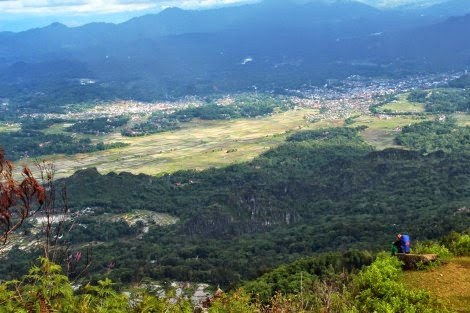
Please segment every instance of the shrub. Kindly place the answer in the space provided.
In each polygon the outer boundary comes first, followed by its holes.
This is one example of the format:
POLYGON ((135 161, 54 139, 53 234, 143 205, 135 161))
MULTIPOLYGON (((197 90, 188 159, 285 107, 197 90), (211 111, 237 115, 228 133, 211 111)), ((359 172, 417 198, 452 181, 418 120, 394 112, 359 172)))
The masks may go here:
POLYGON ((467 233, 462 233, 452 232, 446 236, 441 239, 441 244, 447 247, 454 255, 461 256, 470 256, 470 233, 469 235, 470 230, 467 230, 467 233))
POLYGON ((470 256, 470 235, 466 234, 462 235, 461 235, 459 239, 452 248, 452 250, 456 255, 463 256, 470 256))
POLYGON ((437 254, 439 258, 448 258, 452 256, 452 254, 447 247, 433 241, 427 241, 425 242, 417 242, 414 247, 413 252, 413 253, 420 254, 437 254))
POLYGON ((402 283, 398 282, 398 278, 401 271, 401 263, 397 258, 389 256, 385 253, 381 253, 375 262, 357 275, 353 282, 351 295, 352 299, 352 305, 343 309, 343 312, 437 312, 446 312, 445 308, 432 299, 428 293, 424 291, 416 291, 408 290, 402 283))

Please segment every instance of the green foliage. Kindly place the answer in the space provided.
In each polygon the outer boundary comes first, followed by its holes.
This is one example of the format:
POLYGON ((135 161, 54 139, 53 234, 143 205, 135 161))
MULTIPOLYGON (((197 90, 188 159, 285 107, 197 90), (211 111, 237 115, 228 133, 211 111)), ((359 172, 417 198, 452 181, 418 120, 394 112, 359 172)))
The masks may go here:
POLYGON ((122 135, 131 137, 140 136, 151 134, 178 129, 180 121, 166 113, 159 112, 157 111, 150 116, 146 122, 135 125, 131 128, 122 129, 121 133, 122 135))
POLYGON ((375 262, 360 273, 354 279, 350 296, 352 300, 352 306, 344 310, 346 312, 440 312, 446 312, 445 308, 432 299, 428 293, 424 291, 415 291, 409 290, 401 283, 397 282, 401 269, 401 263, 397 258, 389 256, 388 254, 383 253, 378 255, 375 262))
POLYGON ((40 130, 46 129, 53 125, 53 124, 58 123, 64 122, 64 120, 56 118, 45 119, 43 118, 38 118, 36 119, 26 119, 21 121, 21 128, 23 131, 40 130))
MULTIPOLYGON (((470 213, 466 208, 470 200, 470 160, 466 154, 458 152, 422 154, 414 151, 395 149, 376 151, 357 140, 354 129, 328 129, 308 134, 302 141, 290 141, 263 154, 250 162, 201 172, 183 171, 157 177, 126 173, 101 175, 96 169, 83 170, 60 182, 67 185, 68 200, 71 210, 77 213, 87 207, 92 207, 94 214, 78 214, 71 232, 63 238, 77 245, 97 241, 101 244, 94 252, 90 273, 106 273, 116 284, 128 284, 147 277, 157 280, 165 279, 208 282, 226 288, 257 277, 280 264, 291 262, 301 257, 331 250, 373 250, 388 248, 394 233, 407 232, 416 240, 434 239, 453 230, 460 231, 468 228, 470 213), (177 224, 166 227, 150 224, 148 233, 142 233, 138 228, 113 219, 106 213, 121 214, 138 209, 167 213, 178 218, 177 224), (108 271, 108 264, 116 265, 108 271)), ((28 258, 34 258, 14 248, 7 257, 17 260, 11 269, 7 262, 0 263, 0 271, 5 279, 27 267, 28 258)), ((272 296, 275 290, 266 289, 265 298, 272 296)), ((298 289, 298 279, 289 287, 294 290, 298 289)))
POLYGON ((3 283, 0 288, 0 303, 6 304, 6 312, 25 312, 29 311, 44 312, 56 311, 60 310, 65 311, 71 311, 73 308, 73 290, 66 276, 62 274, 61 267, 46 260, 48 259, 40 258, 40 266, 34 266, 30 269, 29 274, 25 275, 22 281, 11 281, 3 283))
POLYGON ((97 285, 86 285, 83 289, 83 294, 78 297, 78 307, 85 312, 124 312, 130 308, 129 299, 125 295, 117 293, 112 287, 112 282, 108 277, 104 280, 100 280, 97 285))
POLYGON ((456 255, 463 256, 469 256, 470 254, 470 235, 468 234, 463 234, 459 239, 452 248, 452 249, 456 255))
POLYGON ((230 294, 223 294, 218 298, 213 303, 207 312, 212 313, 255 313, 260 312, 260 307, 257 303, 252 301, 251 295, 247 293, 244 290, 240 289, 230 294))
POLYGON ((134 126, 130 129, 123 130, 122 134, 126 136, 139 136, 177 129, 180 123, 188 122, 196 118, 204 120, 224 120, 242 118, 253 118, 270 114, 277 110, 288 110, 292 105, 289 101, 285 100, 278 101, 278 99, 268 95, 239 95, 229 104, 222 104, 209 100, 209 102, 197 107, 190 107, 170 113, 155 112, 146 122, 134 126))
POLYGON ((452 121, 449 120, 441 122, 434 122, 428 121, 404 127, 401 134, 396 137, 396 143, 422 152, 428 153, 439 150, 450 152, 455 150, 460 151, 468 151, 470 146, 470 127, 459 127, 452 121))
POLYGON ((458 233, 454 231, 447 235, 440 240, 441 244, 445 245, 452 253, 458 256, 470 256, 470 229, 463 233, 458 233))
POLYGON ((302 289, 308 290, 314 287, 319 280, 333 282, 341 279, 338 276, 360 270, 362 266, 369 265, 372 261, 373 257, 371 253, 367 251, 351 251, 344 253, 326 253, 316 257, 302 258, 290 264, 283 265, 253 281, 247 283, 243 285, 244 289, 258 296, 260 300, 266 303, 273 298, 276 294, 291 295, 300 293, 302 289))
MULTIPOLYGON (((91 206, 95 212, 92 216, 79 216, 68 240, 77 245, 89 241, 106 241, 95 253, 91 272, 103 272, 111 261, 117 265, 109 274, 113 281, 126 284, 146 276, 156 279, 168 279, 202 281, 219 284, 224 288, 239 284, 242 280, 253 279, 279 264, 293 261, 300 257, 334 249, 347 251, 352 248, 372 250, 388 247, 393 233, 405 231, 418 240, 435 238, 454 230, 460 231, 467 228, 470 220, 468 210, 457 211, 470 202, 469 160, 466 154, 453 152, 424 155, 417 152, 395 149, 377 151, 355 139, 355 129, 330 129, 317 132, 303 132, 299 135, 293 135, 289 142, 267 152, 250 162, 201 172, 184 171, 158 177, 126 173, 101 175, 94 169, 80 171, 63 182, 67 187, 70 207, 75 211, 91 206), (124 213, 134 209, 142 209, 168 213, 179 218, 177 225, 165 227, 150 225, 149 232, 140 240, 131 240, 139 234, 137 230, 122 223, 111 221, 104 213, 124 213)), ((0 264, 2 274, 11 272, 0 264)), ((272 296, 272 291, 267 289, 266 297, 272 296)))
POLYGON ((421 90, 414 90, 410 92, 407 98, 408 101, 413 102, 424 103, 429 95, 429 91, 421 90))
POLYGON ((457 79, 454 80, 449 83, 450 88, 451 87, 458 88, 469 88, 470 86, 470 75, 468 74, 464 74, 466 75, 463 75, 457 79))
POLYGON ((15 280, 5 282, 0 285, 0 304, 1 312, 74 312, 78 313, 113 312, 149 312, 192 313, 192 306, 188 300, 180 298, 169 298, 175 295, 160 298, 146 294, 138 294, 133 297, 129 297, 114 290, 112 281, 108 278, 101 280, 95 285, 88 284, 82 288, 78 292, 74 292, 71 284, 66 276, 62 274, 61 266, 42 258, 39 266, 34 266, 30 269, 29 274, 25 275, 21 281, 15 280))
POLYGON ((470 108, 470 90, 466 89, 434 89, 426 91, 420 90, 411 91, 407 99, 412 102, 424 103, 427 112, 438 113, 451 113, 459 111, 460 112, 469 112, 470 108))
POLYGON ((123 126, 127 124, 130 118, 126 116, 119 116, 115 117, 109 117, 98 118, 86 120, 82 120, 78 121, 71 126, 66 129, 69 132, 89 134, 105 133, 109 133, 114 132, 115 128, 123 126))
POLYGON ((334 128, 313 130, 303 131, 298 132, 288 137, 287 140, 288 142, 315 141, 322 141, 326 140, 330 142, 334 142, 334 140, 346 140, 351 143, 364 143, 363 139, 357 135, 358 133, 368 128, 365 126, 360 126, 355 128, 334 128))
POLYGON ((59 153, 70 154, 85 153, 126 146, 127 144, 119 142, 109 144, 105 144, 102 142, 95 144, 92 143, 90 139, 79 139, 63 134, 45 134, 40 131, 32 130, 22 130, 17 132, 0 133, 0 141, 10 159, 15 160, 26 156, 35 157, 48 154, 59 153))
POLYGON ((438 255, 439 258, 448 258, 452 256, 453 255, 449 250, 448 248, 436 242, 432 241, 418 241, 413 247, 413 251, 411 252, 418 254, 434 254, 438 255))

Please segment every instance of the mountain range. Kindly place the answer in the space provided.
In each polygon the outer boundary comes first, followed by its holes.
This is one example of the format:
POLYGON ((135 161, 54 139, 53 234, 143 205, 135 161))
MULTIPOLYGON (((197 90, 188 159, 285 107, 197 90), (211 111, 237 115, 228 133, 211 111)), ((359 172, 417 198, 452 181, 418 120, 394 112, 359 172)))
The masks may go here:
POLYGON ((266 1, 255 4, 199 11, 170 8, 158 13, 135 18, 121 24, 94 23, 72 28, 56 23, 44 28, 38 28, 18 33, 0 32, 0 81, 4 87, 0 89, 0 98, 11 98, 20 90, 30 93, 47 92, 51 86, 63 85, 68 88, 84 77, 100 83, 93 90, 93 98, 100 98, 115 92, 119 98, 139 98, 145 100, 171 95, 177 96, 222 91, 246 90, 254 86, 270 90, 299 86, 306 83, 320 84, 329 78, 339 78, 353 74, 372 76, 394 75, 465 68, 470 64, 470 39, 466 34, 470 26, 470 9, 470 0, 447 2, 424 8, 397 9, 381 10, 359 2, 349 1, 324 2, 266 1))

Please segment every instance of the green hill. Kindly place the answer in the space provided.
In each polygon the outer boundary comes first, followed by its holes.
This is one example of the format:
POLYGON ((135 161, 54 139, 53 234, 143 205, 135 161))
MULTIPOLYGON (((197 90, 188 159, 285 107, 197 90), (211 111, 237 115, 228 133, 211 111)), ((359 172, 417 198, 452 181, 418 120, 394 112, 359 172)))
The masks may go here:
MULTIPOLYGON (((375 250, 387 247, 394 233, 404 231, 410 233, 413 239, 429 239, 438 237, 452 230, 461 231, 469 225, 470 215, 466 207, 470 200, 468 145, 461 146, 454 141, 455 148, 423 155, 419 152, 397 149, 375 151, 358 136, 359 129, 338 128, 302 132, 292 136, 282 145, 263 154, 250 162, 200 172, 183 171, 157 177, 126 173, 101 175, 94 169, 80 171, 59 183, 67 185, 68 204, 76 216, 75 225, 61 240, 83 251, 85 245, 93 241, 93 263, 89 271, 95 274, 108 273, 108 264, 115 264, 109 274, 112 279, 123 284, 137 282, 144 278, 159 280, 202 281, 228 287, 247 279, 252 279, 280 264, 321 252, 336 250, 344 251, 353 248, 375 250), (161 226, 150 221, 132 224, 109 216, 133 212, 137 209, 169 214, 176 224, 161 226)), ((2 264, 1 273, 6 276, 24 270, 24 263, 34 257, 14 249, 8 257, 18 260, 14 265, 2 264)))

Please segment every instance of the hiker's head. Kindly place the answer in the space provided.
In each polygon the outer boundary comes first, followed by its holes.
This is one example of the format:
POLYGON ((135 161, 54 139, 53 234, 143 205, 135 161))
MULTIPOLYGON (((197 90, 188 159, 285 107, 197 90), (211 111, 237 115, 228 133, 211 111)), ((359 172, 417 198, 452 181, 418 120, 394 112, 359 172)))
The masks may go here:
POLYGON ((398 234, 396 235, 397 239, 401 239, 402 235, 403 234, 398 234))

